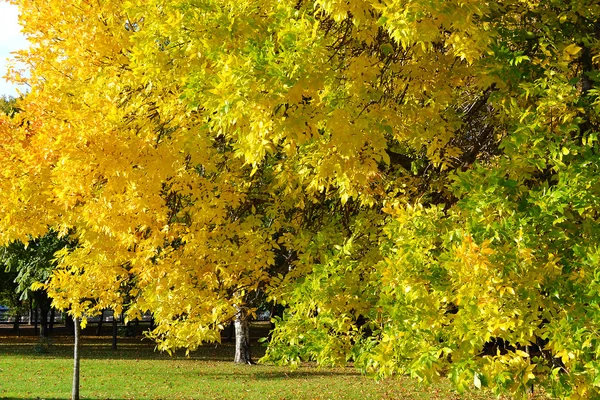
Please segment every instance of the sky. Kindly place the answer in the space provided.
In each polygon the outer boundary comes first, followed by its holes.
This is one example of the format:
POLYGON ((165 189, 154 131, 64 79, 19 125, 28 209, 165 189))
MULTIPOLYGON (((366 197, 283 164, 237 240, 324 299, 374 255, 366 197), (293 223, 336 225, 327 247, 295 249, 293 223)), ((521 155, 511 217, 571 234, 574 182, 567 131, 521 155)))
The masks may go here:
MULTIPOLYGON (((7 65, 6 59, 10 56, 11 51, 22 49, 27 47, 27 41, 21 33, 21 28, 18 24, 18 7, 0 0, 0 96, 7 95, 16 96, 16 91, 17 87, 7 82, 3 77, 6 73, 7 65)), ((25 91, 25 88, 21 87, 21 91, 25 91)))

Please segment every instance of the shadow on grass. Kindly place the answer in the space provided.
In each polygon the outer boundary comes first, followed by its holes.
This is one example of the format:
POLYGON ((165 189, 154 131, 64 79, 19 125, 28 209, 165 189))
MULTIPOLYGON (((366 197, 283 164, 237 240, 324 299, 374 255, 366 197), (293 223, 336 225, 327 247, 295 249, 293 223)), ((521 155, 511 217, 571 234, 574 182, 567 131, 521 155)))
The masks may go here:
MULTIPOLYGON (((262 381, 297 380, 307 381, 329 377, 342 378, 354 378, 360 376, 360 372, 352 368, 334 369, 319 369, 308 363, 305 368, 293 371, 286 367, 275 367, 271 365, 237 365, 233 363, 235 348, 234 343, 208 344, 200 347, 186 356, 184 351, 178 351, 171 355, 164 352, 155 351, 155 344, 148 339, 134 338, 123 338, 119 340, 117 351, 111 349, 111 337, 94 337, 83 337, 81 352, 82 362, 91 361, 125 361, 130 362, 150 360, 154 361, 199 362, 208 362, 207 366, 216 366, 210 363, 226 363, 232 365, 224 371, 222 365, 219 372, 213 372, 210 367, 200 372, 174 366, 170 371, 171 375, 199 374, 205 379, 219 380, 232 378, 262 381)), ((72 337, 68 336, 52 337, 43 353, 35 350, 40 339, 31 337, 26 339, 0 337, 0 357, 5 355, 21 357, 34 360, 50 360, 54 359, 71 360, 73 356, 72 337)), ((256 361, 264 355, 265 347, 259 343, 252 343, 252 350, 253 357, 256 361)))
MULTIPOLYGON (((186 355, 185 350, 179 350, 170 354, 156 350, 154 345, 143 344, 139 345, 127 345, 120 344, 116 350, 112 350, 110 343, 102 345, 83 343, 80 352, 82 360, 141 360, 216 361, 221 362, 234 361, 234 345, 222 344, 217 346, 208 344, 200 347, 186 355)), ((69 359, 73 357, 73 350, 72 345, 49 344, 41 351, 36 343, 29 344, 13 345, 0 344, 0 356, 5 355, 19 356, 19 355, 41 359, 48 358, 52 359, 61 358, 69 359)), ((253 358, 258 359, 264 355, 265 348, 257 346, 252 351, 253 358)))
MULTIPOLYGON (((81 356, 83 360, 178 360, 225 361, 233 361, 235 348, 233 343, 211 344, 204 345, 186 355, 185 350, 174 351, 172 355, 156 350, 156 344, 148 339, 139 338, 119 338, 116 350, 112 350, 111 337, 82 337, 81 356)), ((24 356, 38 358, 73 358, 73 338, 69 336, 56 336, 45 340, 42 347, 40 338, 32 337, 19 338, 15 337, 0 337, 0 355, 24 356)), ((266 349, 261 343, 252 343, 252 354, 255 360, 262 357, 266 349)))
POLYGON ((359 371, 349 369, 346 371, 321 370, 315 369, 299 371, 278 371, 260 372, 261 367, 272 368, 272 366, 265 366, 257 365, 249 367, 246 371, 240 371, 238 370, 231 374, 219 373, 210 373, 202 372, 200 376, 211 379, 228 379, 232 377, 236 377, 239 378, 243 376, 251 380, 271 381, 276 380, 305 380, 325 378, 329 377, 348 378, 354 378, 362 375, 359 371))

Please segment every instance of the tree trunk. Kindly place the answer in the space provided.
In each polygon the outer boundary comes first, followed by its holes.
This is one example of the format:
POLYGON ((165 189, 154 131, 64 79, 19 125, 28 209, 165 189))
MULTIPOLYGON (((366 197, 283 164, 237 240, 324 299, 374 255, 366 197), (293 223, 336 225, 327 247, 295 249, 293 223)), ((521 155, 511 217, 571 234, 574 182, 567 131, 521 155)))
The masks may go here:
POLYGON ((117 331, 118 333, 117 325, 116 312, 115 314, 113 310, 112 330, 112 348, 113 350, 117 350, 117 331))
POLYGON ((21 313, 17 312, 14 317, 13 326, 13 331, 16 332, 20 337, 19 333, 19 330, 20 314, 21 313))
POLYGON ((234 321, 236 340, 235 357, 234 362, 241 364, 254 364, 251 358, 250 345, 250 338, 249 319, 245 308, 236 306, 237 312, 234 321))
POLYGON ((15 308, 13 324, 13 331, 17 333, 17 336, 21 336, 19 331, 21 314, 22 306, 22 301, 18 299, 15 303, 15 308))
POLYGON ((79 319, 74 317, 73 319, 74 325, 74 360, 73 379, 71 400, 79 400, 79 386, 80 364, 80 355, 79 351, 80 347, 80 323, 79 319))
POLYGON ((38 335, 38 308, 36 307, 34 311, 34 335, 38 335))
POLYGON ((56 317, 55 310, 54 308, 51 308, 50 313, 50 317, 49 321, 48 330, 49 335, 51 335, 53 334, 55 318, 56 317))
POLYGON ((100 336, 101 334, 103 324, 104 316, 104 310, 102 310, 101 313, 100 318, 98 322, 96 333, 96 336, 100 336))
POLYGON ((65 327, 67 331, 67 334, 74 334, 74 321, 70 318, 66 317, 65 322, 65 327))
POLYGON ((46 308, 40 308, 41 319, 40 324, 41 328, 40 331, 40 336, 43 337, 47 337, 48 335, 48 318, 49 310, 46 308))

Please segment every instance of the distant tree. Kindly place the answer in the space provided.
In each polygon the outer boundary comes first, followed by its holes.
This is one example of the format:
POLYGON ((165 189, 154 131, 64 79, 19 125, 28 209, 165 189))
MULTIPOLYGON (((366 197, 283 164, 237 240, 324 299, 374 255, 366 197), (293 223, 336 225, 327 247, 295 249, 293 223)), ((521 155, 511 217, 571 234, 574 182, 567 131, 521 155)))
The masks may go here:
POLYGON ((10 315, 14 317, 14 330, 18 330, 19 319, 18 318, 23 306, 23 302, 20 295, 17 291, 17 284, 15 281, 17 274, 16 272, 6 270, 5 266, 0 263, 0 304, 9 307, 10 315))
POLYGON ((16 294, 14 304, 18 305, 25 300, 32 300, 36 306, 40 308, 41 316, 41 325, 40 336, 48 336, 48 316, 51 309, 51 301, 45 289, 31 290, 32 284, 39 282, 45 283, 49 278, 55 265, 55 252, 73 246, 73 241, 67 236, 61 237, 56 231, 51 229, 45 236, 33 238, 27 243, 17 240, 10 243, 0 249, 0 265, 4 265, 5 273, 8 279, 12 278, 12 285, 7 282, 2 283, 6 286, 7 293, 12 288, 16 294))
POLYGON ((17 104, 17 99, 11 96, 2 95, 1 97, 0 95, 0 112, 1 112, 10 117, 14 116, 19 110, 17 107, 16 102, 17 104))

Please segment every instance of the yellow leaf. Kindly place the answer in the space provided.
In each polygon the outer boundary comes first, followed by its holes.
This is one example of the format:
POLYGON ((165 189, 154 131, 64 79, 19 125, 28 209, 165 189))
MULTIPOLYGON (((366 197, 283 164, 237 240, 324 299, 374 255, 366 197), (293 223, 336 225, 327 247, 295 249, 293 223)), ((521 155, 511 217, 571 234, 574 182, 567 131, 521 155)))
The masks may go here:
POLYGON ((570 56, 574 56, 580 52, 583 49, 574 43, 571 44, 564 48, 564 52, 570 55, 570 56))

